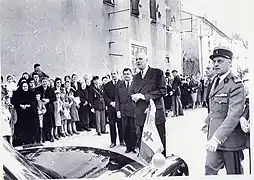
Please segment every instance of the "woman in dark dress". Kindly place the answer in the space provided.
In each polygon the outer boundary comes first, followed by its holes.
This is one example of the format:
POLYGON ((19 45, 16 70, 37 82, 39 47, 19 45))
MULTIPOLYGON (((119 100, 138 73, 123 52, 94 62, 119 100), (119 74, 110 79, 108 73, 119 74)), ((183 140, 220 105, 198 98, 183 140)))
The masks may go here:
POLYGON ((77 92, 77 94, 80 98, 80 107, 78 111, 79 113, 80 122, 81 130, 90 131, 91 131, 90 127, 89 126, 89 99, 87 87, 85 82, 83 82, 81 83, 81 87, 77 92))
POLYGON ((17 121, 14 128, 14 137, 15 135, 14 145, 18 145, 34 143, 36 139, 36 136, 38 123, 36 120, 35 107, 34 107, 36 98, 35 100, 34 94, 29 88, 28 84, 25 80, 20 83, 20 87, 17 90, 13 95, 12 102, 17 112, 17 121))

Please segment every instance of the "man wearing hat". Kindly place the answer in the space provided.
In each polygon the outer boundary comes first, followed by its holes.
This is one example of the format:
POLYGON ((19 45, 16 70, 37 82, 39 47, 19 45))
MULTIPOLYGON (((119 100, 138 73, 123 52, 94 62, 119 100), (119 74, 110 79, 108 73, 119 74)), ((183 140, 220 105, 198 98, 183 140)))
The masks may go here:
POLYGON ((245 136, 242 130, 240 125, 239 120, 244 108, 245 96, 244 87, 241 81, 237 77, 232 74, 230 69, 232 65, 232 58, 233 54, 228 48, 222 47, 218 47, 214 49, 213 54, 209 57, 213 62, 216 75, 213 82, 209 95, 209 104, 210 110, 208 115, 205 121, 208 122, 208 133, 207 135, 208 141, 206 145, 207 153, 205 167, 205 175, 217 175, 219 170, 225 167, 227 174, 242 174, 243 172, 241 162, 243 159, 243 150, 245 146, 245 136))

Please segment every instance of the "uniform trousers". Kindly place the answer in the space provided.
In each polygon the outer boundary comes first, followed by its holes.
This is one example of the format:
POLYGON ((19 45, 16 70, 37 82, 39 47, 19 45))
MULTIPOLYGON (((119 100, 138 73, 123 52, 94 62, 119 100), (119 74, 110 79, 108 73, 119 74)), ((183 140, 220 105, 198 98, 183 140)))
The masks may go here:
POLYGON ((106 125, 105 114, 105 110, 95 110, 96 127, 96 132, 98 133, 102 133, 106 132, 106 125))
POLYGON ((228 175, 231 174, 235 175, 238 174, 243 174, 243 168, 241 164, 241 162, 244 158, 243 152, 242 150, 234 151, 227 151, 217 150, 216 152, 212 152, 208 151, 207 152, 205 167, 205 175, 217 175, 219 170, 225 167, 226 171, 228 175))

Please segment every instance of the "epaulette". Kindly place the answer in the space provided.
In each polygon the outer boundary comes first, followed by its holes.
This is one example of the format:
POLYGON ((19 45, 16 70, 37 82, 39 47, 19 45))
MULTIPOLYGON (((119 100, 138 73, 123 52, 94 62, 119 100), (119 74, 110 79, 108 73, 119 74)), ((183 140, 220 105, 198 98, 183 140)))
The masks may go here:
POLYGON ((235 76, 232 76, 232 79, 236 84, 241 83, 242 83, 242 81, 239 77, 235 76))

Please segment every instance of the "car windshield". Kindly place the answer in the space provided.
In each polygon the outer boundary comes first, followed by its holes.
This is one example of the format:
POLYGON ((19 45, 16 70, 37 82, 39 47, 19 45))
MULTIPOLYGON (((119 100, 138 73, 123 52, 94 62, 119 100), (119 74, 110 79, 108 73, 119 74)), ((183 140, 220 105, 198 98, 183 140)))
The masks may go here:
POLYGON ((18 152, 5 140, 3 140, 3 163, 4 167, 8 169, 12 174, 14 176, 18 179, 46 179, 51 178, 48 176, 37 168, 31 163, 27 160, 18 152))

